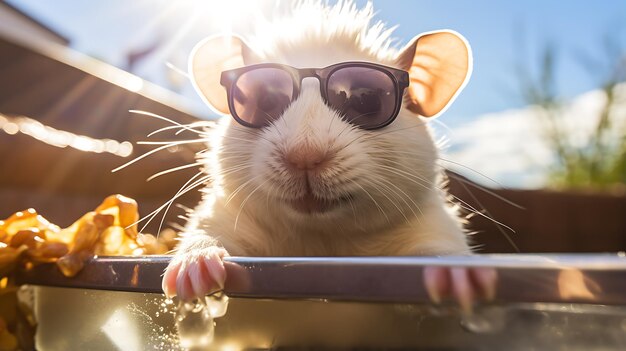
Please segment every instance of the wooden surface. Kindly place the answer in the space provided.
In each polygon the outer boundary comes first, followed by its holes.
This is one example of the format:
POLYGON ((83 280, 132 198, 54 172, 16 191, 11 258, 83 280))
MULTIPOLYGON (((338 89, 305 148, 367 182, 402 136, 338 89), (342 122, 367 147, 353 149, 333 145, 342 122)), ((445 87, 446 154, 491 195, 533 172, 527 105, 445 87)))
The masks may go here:
POLYGON ((477 231, 475 238, 476 243, 483 246, 479 252, 516 252, 506 238, 507 234, 523 252, 607 252, 626 251, 626 196, 620 194, 574 191, 566 192, 543 190, 488 189, 497 195, 515 203, 524 208, 517 208, 494 196, 457 180, 451 180, 450 191, 476 209, 481 209, 482 213, 514 229, 515 234, 482 216, 474 216, 470 221, 469 229, 477 231))
MULTIPOLYGON (((177 152, 161 151, 117 173, 110 171, 154 147, 134 145, 134 153, 126 158, 104 153, 98 154, 73 149, 53 147, 24 134, 8 135, 0 130, 0 219, 18 210, 33 207, 50 220, 64 226, 99 204, 109 194, 120 193, 138 200, 142 214, 146 214, 170 198, 198 169, 190 169, 147 182, 148 176, 169 168, 194 162, 195 152, 203 149, 202 145, 192 145, 178 148, 177 152)), ((151 118, 128 113, 130 109, 144 110, 164 116, 181 123, 190 123, 198 120, 190 114, 154 98, 149 86, 138 93, 130 91, 110 82, 115 76, 99 76, 0 38, 0 113, 7 115, 25 116, 57 129, 94 138, 106 138, 134 143, 146 139, 147 134, 170 124, 151 118)), ((180 199, 181 203, 191 206, 199 200, 199 194, 194 192, 180 199)), ((165 132, 163 138, 167 140, 190 139, 191 133, 186 132, 177 136, 165 132)), ((89 61, 88 65, 95 65, 94 71, 109 67, 105 64, 89 61)), ((167 220, 176 220, 174 215, 167 220)), ((111 69, 110 74, 119 73, 111 69)))

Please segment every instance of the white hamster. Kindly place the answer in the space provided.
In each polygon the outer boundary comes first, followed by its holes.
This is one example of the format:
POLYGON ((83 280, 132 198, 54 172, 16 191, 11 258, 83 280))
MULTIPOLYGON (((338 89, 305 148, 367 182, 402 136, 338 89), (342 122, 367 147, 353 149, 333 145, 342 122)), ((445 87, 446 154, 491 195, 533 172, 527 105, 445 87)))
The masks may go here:
MULTIPOLYGON (((224 255, 249 256, 361 256, 470 254, 470 247, 456 208, 450 205, 442 188, 442 175, 437 163, 438 151, 428 127, 428 118, 443 112, 465 85, 471 72, 471 52, 464 38, 452 31, 431 32, 418 36, 402 49, 393 48, 390 32, 382 23, 374 23, 371 4, 360 10, 349 0, 332 6, 310 1, 298 3, 288 14, 259 25, 255 36, 247 40, 234 36, 213 37, 199 44, 191 55, 190 66, 194 84, 209 106, 230 115, 225 88, 219 84, 221 71, 262 63, 278 63, 300 68, 321 68, 344 62, 370 62, 409 71, 410 80, 397 118, 385 128, 367 130, 347 121, 340 112, 326 103, 320 92, 320 80, 304 77, 300 92, 282 114, 265 127, 253 128, 239 124, 230 116, 223 117, 207 137, 208 151, 199 156, 211 181, 203 191, 203 200, 190 214, 183 238, 164 276, 163 289, 167 295, 192 299, 222 287, 226 278, 222 260, 224 255)), ((433 272, 429 290, 435 300, 448 289, 441 272, 433 272)))

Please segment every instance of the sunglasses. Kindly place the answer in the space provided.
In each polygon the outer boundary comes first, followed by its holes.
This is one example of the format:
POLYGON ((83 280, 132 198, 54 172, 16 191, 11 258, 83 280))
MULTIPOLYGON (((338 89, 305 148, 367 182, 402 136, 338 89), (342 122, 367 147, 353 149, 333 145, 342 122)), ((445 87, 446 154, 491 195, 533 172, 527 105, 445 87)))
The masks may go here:
POLYGON ((299 95, 303 79, 309 77, 317 78, 320 83, 320 93, 326 104, 340 113, 343 119, 361 128, 369 130, 385 127, 395 119, 401 108, 403 92, 410 85, 408 72, 382 65, 364 62, 346 62, 319 69, 311 68, 299 69, 286 65, 271 63, 248 66, 222 72, 220 82, 227 90, 229 110, 237 122, 247 127, 260 128, 266 126, 281 116, 288 107, 299 95))

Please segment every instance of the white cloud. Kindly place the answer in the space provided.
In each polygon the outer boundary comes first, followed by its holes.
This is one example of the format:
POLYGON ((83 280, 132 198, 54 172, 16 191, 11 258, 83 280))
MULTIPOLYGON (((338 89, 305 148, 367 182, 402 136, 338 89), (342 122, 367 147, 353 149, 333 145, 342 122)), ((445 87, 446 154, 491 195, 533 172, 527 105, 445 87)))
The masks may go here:
MULTIPOLYGON (((543 136, 543 121, 535 107, 528 107, 523 109, 511 110, 485 115, 465 124, 454 127, 448 126, 450 130, 443 131, 450 141, 449 147, 444 153, 444 158, 460 163, 476 171, 472 172, 462 167, 444 162, 445 166, 465 175, 474 180, 489 186, 495 185, 487 178, 476 173, 482 173, 507 187, 530 188, 545 186, 547 171, 555 161, 554 154, 543 136)), ((602 91, 591 91, 576 98, 567 106, 559 117, 557 124, 566 131, 572 145, 580 146, 585 145, 597 124, 599 115, 606 98, 602 91)), ((611 139, 618 141, 618 131, 624 131, 626 126, 626 104, 622 103, 614 114, 616 118, 611 139)), ((617 96, 626 102, 626 84, 619 88, 617 96)))

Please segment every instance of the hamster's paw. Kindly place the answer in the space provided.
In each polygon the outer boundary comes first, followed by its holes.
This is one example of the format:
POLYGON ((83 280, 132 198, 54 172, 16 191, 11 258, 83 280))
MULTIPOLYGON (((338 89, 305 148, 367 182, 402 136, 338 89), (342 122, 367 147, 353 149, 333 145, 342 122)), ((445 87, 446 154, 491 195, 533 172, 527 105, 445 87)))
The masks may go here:
POLYGON ((162 289, 167 297, 178 296, 181 300, 188 301, 203 297, 209 294, 223 289, 226 278, 226 271, 224 265, 223 258, 228 255, 225 249, 215 246, 210 246, 205 248, 195 248, 175 256, 170 262, 164 274, 162 282, 162 289))
POLYGON ((432 266, 424 268, 423 275, 424 284, 431 300, 436 303, 440 303, 445 298, 453 297, 458 303, 464 313, 471 314, 474 303, 479 300, 490 301, 494 299, 496 293, 497 273, 495 269, 487 267, 449 267, 432 266))

